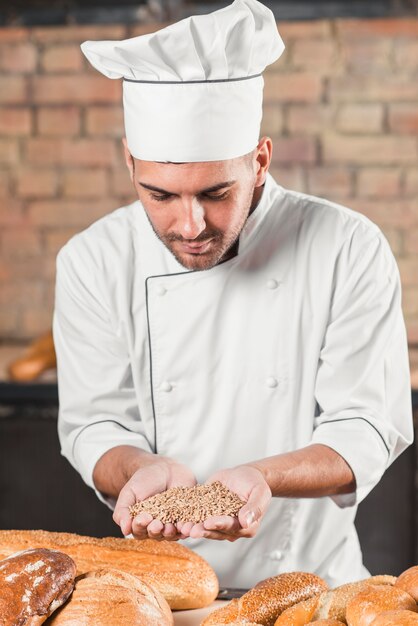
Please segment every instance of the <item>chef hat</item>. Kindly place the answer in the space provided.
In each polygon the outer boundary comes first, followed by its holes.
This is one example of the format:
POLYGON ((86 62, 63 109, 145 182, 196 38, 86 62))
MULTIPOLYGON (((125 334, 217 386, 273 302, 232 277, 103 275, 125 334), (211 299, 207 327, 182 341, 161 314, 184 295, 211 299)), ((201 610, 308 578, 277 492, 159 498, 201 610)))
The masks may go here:
POLYGON ((109 78, 123 78, 123 94, 125 129, 128 147, 132 155, 139 159, 154 161, 187 162, 223 160, 247 154, 257 146, 262 115, 263 70, 283 53, 284 47, 272 11, 257 0, 237 0, 224 8, 205 15, 192 16, 152 33, 120 41, 86 41, 81 46, 82 51, 94 67, 109 78))

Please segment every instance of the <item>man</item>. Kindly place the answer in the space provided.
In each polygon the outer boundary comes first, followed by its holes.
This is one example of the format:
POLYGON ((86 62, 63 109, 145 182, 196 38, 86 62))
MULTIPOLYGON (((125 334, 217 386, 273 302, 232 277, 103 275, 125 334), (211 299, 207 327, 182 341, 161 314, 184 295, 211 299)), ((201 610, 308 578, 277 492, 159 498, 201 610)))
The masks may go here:
POLYGON ((111 78, 124 77, 125 159, 139 201, 110 213, 71 240, 58 254, 54 331, 58 361, 60 405, 59 429, 63 453, 100 497, 111 506, 124 535, 174 540, 185 539, 214 566, 222 585, 247 587, 272 574, 299 569, 318 573, 334 585, 367 576, 353 522, 358 504, 377 483, 387 467, 413 441, 406 334, 401 311, 399 274, 392 253, 380 230, 364 217, 344 207, 280 187, 268 172, 272 154, 271 138, 259 137, 263 69, 284 50, 272 13, 256 0, 236 0, 232 5, 208 15, 189 18, 153 34, 120 42, 86 42, 81 48, 95 67, 111 78), (128 506, 170 487, 219 480, 246 501, 237 518, 213 517, 202 523, 163 524, 143 512, 132 521, 128 506))

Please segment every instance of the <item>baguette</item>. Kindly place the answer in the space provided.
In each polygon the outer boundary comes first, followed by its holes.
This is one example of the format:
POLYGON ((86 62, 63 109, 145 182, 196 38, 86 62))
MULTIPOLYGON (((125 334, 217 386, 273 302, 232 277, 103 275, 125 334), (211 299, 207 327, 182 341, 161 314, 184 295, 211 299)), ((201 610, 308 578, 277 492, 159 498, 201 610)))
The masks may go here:
POLYGON ((0 561, 0 623, 4 626, 38 626, 46 621, 49 615, 64 603, 72 592, 74 587, 76 568, 74 561, 65 554, 56 551, 44 549, 34 549, 21 552, 0 561))
POLYGON ((135 576, 122 571, 107 569, 103 569, 85 574, 77 578, 74 591, 68 602, 47 621, 48 626, 173 626, 173 618, 169 607, 163 596, 155 589, 153 589, 135 576))
POLYGON ((216 574, 205 560, 184 546, 173 542, 150 540, 140 540, 108 537, 101 539, 73 534, 33 530, 0 530, 0 558, 6 557, 13 553, 30 548, 46 548, 58 550, 70 556, 76 563, 78 575, 97 569, 112 568, 124 571, 137 576, 160 592, 167 601, 171 609, 193 609, 208 606, 216 597, 219 589, 216 574))
POLYGON ((234 599, 226 606, 216 610, 202 622, 202 626, 214 626, 218 624, 230 624, 238 621, 247 622, 254 622, 263 626, 273 626, 277 617, 290 606, 322 592, 327 589, 327 584, 316 575, 300 572, 281 574, 262 581, 238 599, 234 599))

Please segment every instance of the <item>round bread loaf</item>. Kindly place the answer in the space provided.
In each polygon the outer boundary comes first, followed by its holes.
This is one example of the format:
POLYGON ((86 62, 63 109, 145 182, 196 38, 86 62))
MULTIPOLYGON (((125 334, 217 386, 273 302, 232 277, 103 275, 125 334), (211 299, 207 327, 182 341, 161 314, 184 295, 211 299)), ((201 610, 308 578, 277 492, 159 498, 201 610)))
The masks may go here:
POLYGON ((213 626, 217 624, 230 624, 235 621, 254 622, 264 626, 273 626, 278 616, 290 606, 318 594, 327 589, 327 584, 319 577, 313 574, 301 572, 295 572, 281 574, 262 581, 243 595, 241 598, 232 600, 228 605, 216 610, 203 621, 201 626, 213 626))
POLYGON ((372 621, 370 626, 418 626, 418 614, 414 612, 407 610, 396 610, 394 611, 384 612, 379 615, 372 621))
POLYGON ((322 620, 316 620, 310 623, 318 626, 344 626, 344 623, 340 621, 331 619, 326 619, 322 620))
POLYGON ((8 557, 0 562, 0 624, 7 626, 16 625, 37 626, 45 622, 49 615, 65 602, 73 590, 76 572, 75 562, 65 554, 57 551, 45 549, 30 549, 8 557))
POLYGON ((283 612, 277 620, 275 626, 303 626, 308 623, 320 620, 334 620, 345 623, 346 621, 346 607, 349 601, 353 598, 360 592, 372 585, 391 585, 396 581, 396 577, 381 575, 383 576, 375 576, 358 582, 345 584, 338 587, 336 589, 325 592, 304 602, 295 605, 283 612))
POLYGON ((157 591, 134 576, 125 572, 112 569, 104 569, 87 573, 77 578, 74 591, 69 601, 51 617, 48 623, 53 626, 173 626, 173 619, 171 611, 163 596, 157 591))
POLYGON ((418 602, 418 566, 413 566, 407 570, 402 573, 398 578, 395 583, 395 587, 402 589, 407 592, 418 602))
POLYGON ((172 609, 189 609, 206 607, 216 598, 219 588, 216 574, 206 561, 186 547, 175 542, 116 538, 110 537, 101 539, 69 533, 50 532, 39 530, 5 530, 0 532, 0 558, 5 557, 19 550, 30 548, 46 548, 59 550, 70 556, 76 563, 78 575, 100 568, 114 568, 139 576, 142 580, 161 592, 172 609))
POLYGON ((349 626, 369 626, 374 619, 381 613, 385 611, 404 609, 412 611, 417 611, 418 607, 414 599, 407 592, 393 586, 387 586, 383 585, 377 586, 370 585, 368 588, 358 594, 347 604, 346 613, 346 619, 349 626))

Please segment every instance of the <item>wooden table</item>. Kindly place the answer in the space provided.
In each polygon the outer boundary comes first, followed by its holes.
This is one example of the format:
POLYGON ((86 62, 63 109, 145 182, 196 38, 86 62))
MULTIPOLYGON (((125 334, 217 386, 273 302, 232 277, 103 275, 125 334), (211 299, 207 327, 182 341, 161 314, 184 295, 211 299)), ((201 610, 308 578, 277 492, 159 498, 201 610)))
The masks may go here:
POLYGON ((220 602, 219 600, 213 603, 209 607, 202 609, 183 611, 173 611, 174 623, 175 626, 200 626, 203 619, 207 616, 214 610, 218 608, 227 604, 227 602, 222 600, 220 602))

